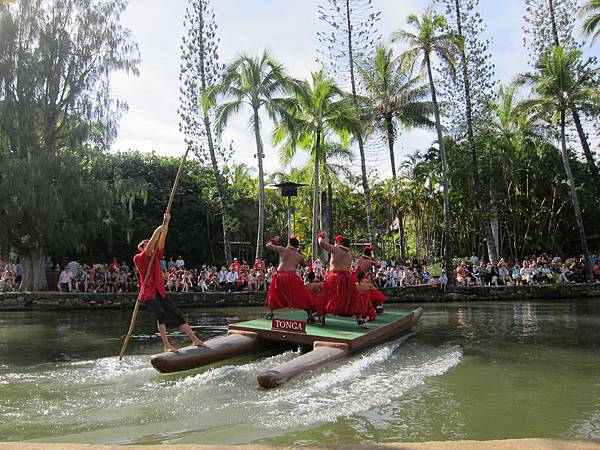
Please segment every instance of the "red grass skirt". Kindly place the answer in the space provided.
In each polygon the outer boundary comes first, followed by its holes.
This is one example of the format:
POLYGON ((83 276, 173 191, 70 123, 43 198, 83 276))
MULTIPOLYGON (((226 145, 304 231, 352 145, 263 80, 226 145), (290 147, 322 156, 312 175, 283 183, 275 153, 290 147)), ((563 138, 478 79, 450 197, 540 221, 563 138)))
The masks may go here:
POLYGON ((381 291, 377 290, 367 290, 369 291, 364 291, 360 292, 361 296, 365 297, 374 307, 383 304, 387 298, 386 297, 381 291))
POLYGON ((331 314, 343 316, 351 316, 356 315, 360 317, 368 317, 372 320, 377 316, 369 300, 362 297, 355 284, 351 271, 340 271, 332 271, 328 274, 324 284, 321 296, 321 314, 331 314))
POLYGON ((271 310, 286 308, 303 309, 314 308, 318 306, 318 301, 315 297, 306 287, 295 271, 279 271, 273 276, 265 302, 265 306, 271 310))

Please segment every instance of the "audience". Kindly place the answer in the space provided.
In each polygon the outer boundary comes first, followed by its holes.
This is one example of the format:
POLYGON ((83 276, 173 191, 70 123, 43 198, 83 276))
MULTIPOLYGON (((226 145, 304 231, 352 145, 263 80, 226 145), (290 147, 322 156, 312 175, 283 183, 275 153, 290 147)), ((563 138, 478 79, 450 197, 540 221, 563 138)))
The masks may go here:
MULTIPOLYGON (((557 256, 543 254, 528 256, 522 259, 501 258, 495 264, 475 255, 463 260, 454 260, 454 272, 457 286, 522 286, 585 282, 583 267, 583 257, 563 259, 557 256)), ((188 268, 180 255, 175 262, 172 257, 161 261, 166 287, 169 292, 252 291, 265 291, 277 269, 271 264, 266 264, 261 258, 257 258, 252 266, 235 258, 228 268, 224 265, 219 268, 205 264, 198 268, 188 268)), ((46 263, 49 280, 54 280, 54 288, 60 292, 101 292, 106 293, 137 292, 139 275, 126 261, 118 262, 117 258, 113 258, 110 264, 94 263, 90 265, 71 259, 64 266, 54 265, 49 258, 46 263)), ((408 264, 404 264, 401 258, 392 257, 389 263, 381 264, 374 274, 374 284, 379 288, 388 288, 424 285, 436 285, 445 291, 448 281, 447 273, 438 269, 442 262, 431 256, 419 261, 416 257, 408 264)), ((18 289, 22 276, 22 262, 17 258, 8 262, 0 261, 0 291, 4 292, 18 289)), ((309 259, 307 266, 298 268, 298 275, 306 281, 313 283, 322 283, 327 275, 327 264, 318 258, 312 264, 309 259)), ((594 281, 600 282, 600 263, 597 256, 592 255, 594 281)))

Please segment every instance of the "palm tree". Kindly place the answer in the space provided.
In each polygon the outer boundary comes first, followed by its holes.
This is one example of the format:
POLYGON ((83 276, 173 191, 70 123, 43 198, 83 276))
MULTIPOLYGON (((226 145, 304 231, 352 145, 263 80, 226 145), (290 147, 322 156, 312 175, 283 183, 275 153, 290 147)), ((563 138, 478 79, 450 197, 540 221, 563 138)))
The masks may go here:
POLYGON ((438 103, 432 69, 432 57, 436 57, 446 64, 454 71, 454 57, 460 45, 460 40, 453 34, 447 31, 448 27, 445 18, 434 13, 432 9, 428 8, 421 18, 413 14, 408 17, 407 24, 415 28, 415 32, 399 30, 392 34, 392 42, 404 42, 410 47, 402 55, 402 60, 412 66, 421 59, 421 70, 426 72, 428 77, 435 120, 442 170, 443 199, 444 207, 444 255, 446 272, 450 281, 452 277, 452 248, 451 215, 449 201, 449 187, 448 166, 444 143, 438 103))
POLYGON ((221 132, 232 116, 238 112, 245 105, 251 107, 252 113, 249 122, 254 132, 257 151, 259 185, 258 206, 259 216, 256 249, 256 256, 262 257, 263 251, 265 213, 265 202, 263 161, 264 155, 260 129, 261 125, 259 113, 263 107, 270 116, 274 117, 275 112, 284 106, 276 95, 284 93, 289 88, 290 80, 285 74, 283 66, 271 57, 266 49, 258 58, 245 54, 239 56, 225 68, 223 79, 220 85, 210 92, 208 102, 214 102, 216 95, 220 94, 229 99, 216 107, 216 126, 221 132))
POLYGON ((600 37, 600 0, 588 0, 581 8, 579 13, 580 17, 584 19, 582 26, 583 33, 587 36, 591 36, 593 42, 600 37))
POLYGON ((294 96, 288 99, 289 109, 282 111, 273 134, 273 140, 275 144, 283 144, 282 155, 284 161, 290 161, 298 147, 308 150, 311 154, 314 166, 312 226, 312 254, 315 258, 318 249, 316 237, 320 223, 320 170, 323 163, 322 149, 326 142, 332 135, 336 135, 343 144, 348 144, 351 134, 361 133, 361 126, 359 121, 356 117, 352 102, 336 84, 335 80, 327 76, 324 69, 311 73, 311 82, 301 81, 294 84, 294 96))
MULTIPOLYGON (((372 60, 358 66, 359 73, 368 96, 367 110, 375 129, 385 136, 389 152, 393 179, 395 184, 397 177, 394 150, 394 144, 399 132, 399 128, 409 129, 413 127, 429 127, 435 125, 429 118, 433 112, 433 106, 431 102, 424 99, 429 96, 429 86, 422 84, 423 75, 415 76, 393 56, 393 50, 382 45, 378 45, 372 60)), ((398 211, 401 256, 403 261, 406 261, 402 211, 398 211)))
POLYGON ((433 106, 431 102, 424 99, 429 96, 429 87, 422 84, 423 76, 413 76, 406 66, 402 66, 399 59, 394 57, 393 50, 382 45, 378 45, 373 58, 358 66, 358 70, 368 97, 367 109, 371 120, 376 130, 385 136, 388 146, 393 178, 397 178, 394 150, 394 144, 399 132, 399 126, 405 129, 409 129, 413 127, 429 127, 435 124, 429 119, 433 112, 433 106))
POLYGON ((577 65, 582 53, 578 50, 566 50, 558 45, 550 53, 543 55, 541 59, 536 65, 536 72, 524 74, 518 78, 521 83, 531 83, 537 98, 523 102, 523 108, 532 108, 542 117, 549 117, 553 123, 558 119, 560 135, 560 145, 563 163, 570 191, 571 200, 579 233, 581 249, 585 259, 585 271, 588 281, 593 280, 592 271, 586 239, 585 231, 574 178, 571 170, 565 136, 566 116, 575 104, 594 102, 600 104, 600 96, 595 89, 588 87, 587 81, 578 76, 577 65))

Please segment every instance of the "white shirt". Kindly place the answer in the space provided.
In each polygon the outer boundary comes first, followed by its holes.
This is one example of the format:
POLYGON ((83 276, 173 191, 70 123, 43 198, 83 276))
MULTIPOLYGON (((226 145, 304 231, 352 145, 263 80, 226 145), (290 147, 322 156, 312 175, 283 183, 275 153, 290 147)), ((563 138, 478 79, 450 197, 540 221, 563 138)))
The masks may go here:
POLYGON ((176 260, 175 264, 178 269, 184 267, 185 265, 185 263, 183 259, 180 259, 176 260))
POLYGON ((71 277, 71 272, 65 271, 63 270, 60 274, 59 279, 59 283, 62 284, 66 283, 70 283, 72 276, 71 277))
POLYGON ((232 283, 236 281, 238 277, 238 273, 235 271, 229 271, 227 275, 227 282, 232 283))

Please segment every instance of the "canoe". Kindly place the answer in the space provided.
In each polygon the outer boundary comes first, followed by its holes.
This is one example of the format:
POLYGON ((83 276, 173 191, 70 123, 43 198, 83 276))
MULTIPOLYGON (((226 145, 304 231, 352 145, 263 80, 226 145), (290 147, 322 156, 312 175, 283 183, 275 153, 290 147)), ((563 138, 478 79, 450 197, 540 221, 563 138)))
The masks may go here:
POLYGON ((258 374, 257 379, 259 385, 264 388, 272 388, 280 385, 296 375, 322 366, 332 361, 346 357, 358 351, 398 337, 406 333, 417 323, 423 312, 422 307, 409 312, 390 309, 369 323, 369 329, 358 328, 353 318, 328 316, 326 326, 308 324, 304 321, 306 314, 302 311, 278 311, 274 320, 257 319, 229 325, 228 335, 205 341, 207 348, 191 346, 180 349, 177 353, 167 352, 151 356, 151 365, 161 373, 169 373, 193 369, 237 356, 255 353, 277 345, 285 344, 293 346, 311 346, 312 350, 276 367, 264 371, 258 374))

